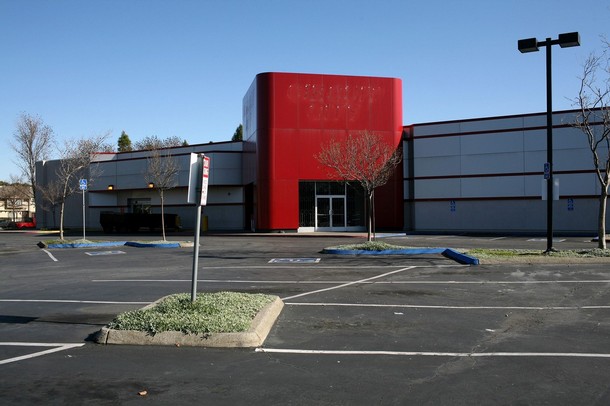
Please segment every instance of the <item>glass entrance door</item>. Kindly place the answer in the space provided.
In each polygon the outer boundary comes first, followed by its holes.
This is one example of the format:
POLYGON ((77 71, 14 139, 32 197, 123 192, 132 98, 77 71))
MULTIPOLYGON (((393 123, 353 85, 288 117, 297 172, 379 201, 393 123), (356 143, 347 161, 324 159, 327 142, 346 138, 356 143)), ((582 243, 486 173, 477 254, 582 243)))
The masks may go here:
POLYGON ((346 218, 346 213, 345 196, 325 196, 316 198, 316 230, 327 230, 331 231, 336 230, 345 230, 346 224, 345 220, 346 218))

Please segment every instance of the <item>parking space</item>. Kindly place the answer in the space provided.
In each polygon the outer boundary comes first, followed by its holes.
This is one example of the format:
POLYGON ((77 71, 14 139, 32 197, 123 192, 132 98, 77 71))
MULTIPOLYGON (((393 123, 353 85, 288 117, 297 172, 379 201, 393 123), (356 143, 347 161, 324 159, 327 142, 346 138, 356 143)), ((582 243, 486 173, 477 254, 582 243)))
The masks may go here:
MULTIPOLYGON (((161 250, 121 247, 122 254, 98 254, 109 249, 50 250, 57 262, 36 247, 4 256, 0 280, 0 399, 26 405, 50 395, 60 404, 77 400, 103 404, 137 402, 139 390, 147 390, 148 399, 162 404, 176 398, 220 404, 264 403, 319 404, 471 404, 474 395, 479 403, 562 403, 587 404, 609 400, 606 376, 610 370, 610 268, 603 264, 573 265, 463 266, 439 255, 352 257, 320 254, 323 247, 354 241, 347 237, 205 236, 200 251, 199 290, 204 291, 228 290, 276 294, 287 304, 262 349, 233 350, 166 347, 119 347, 94 345, 86 340, 117 313, 142 306, 162 296, 190 290, 192 249, 161 250)), ((503 244, 503 240, 481 237, 484 242, 459 236, 393 236, 384 238, 403 245, 464 247, 468 244, 503 244)), ((537 244, 521 237, 514 244, 537 244)), ((582 239, 566 242, 573 245, 586 244, 582 239)), ((33 238, 22 237, 25 245, 33 238)))

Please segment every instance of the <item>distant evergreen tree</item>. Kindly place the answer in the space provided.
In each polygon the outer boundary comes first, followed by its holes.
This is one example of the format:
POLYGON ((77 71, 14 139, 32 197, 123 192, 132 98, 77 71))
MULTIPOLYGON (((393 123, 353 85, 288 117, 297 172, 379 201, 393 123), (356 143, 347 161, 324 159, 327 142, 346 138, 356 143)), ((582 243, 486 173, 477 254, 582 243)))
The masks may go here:
POLYGON ((235 131, 235 132, 232 138, 232 141, 243 141, 243 126, 244 125, 240 124, 235 131))
POLYGON ((176 136, 172 136, 165 139, 160 139, 158 136, 154 135, 152 136, 146 136, 143 140, 135 142, 134 147, 135 150, 156 150, 166 148, 178 147, 183 146, 188 146, 188 142, 176 136))
POLYGON ((118 152, 127 152, 132 151, 132 144, 128 134, 124 131, 123 130, 118 140, 118 152))

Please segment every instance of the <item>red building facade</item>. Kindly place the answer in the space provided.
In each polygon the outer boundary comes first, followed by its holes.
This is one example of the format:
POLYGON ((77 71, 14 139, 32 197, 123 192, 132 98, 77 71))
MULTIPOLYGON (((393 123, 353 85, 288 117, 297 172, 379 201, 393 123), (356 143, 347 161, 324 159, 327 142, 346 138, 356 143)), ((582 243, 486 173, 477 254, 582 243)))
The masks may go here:
MULTIPOLYGON (((244 172, 246 224, 259 231, 338 230, 364 229, 364 215, 360 192, 330 176, 327 169, 319 164, 315 157, 324 145, 332 139, 339 140, 366 131, 379 135, 390 145, 400 148, 402 135, 402 83, 400 79, 392 78, 286 73, 262 73, 257 75, 244 98, 243 109, 245 152, 243 168, 244 172)), ((394 177, 376 193, 376 224, 378 228, 402 229, 403 223, 403 204, 402 171, 399 167, 394 177)))

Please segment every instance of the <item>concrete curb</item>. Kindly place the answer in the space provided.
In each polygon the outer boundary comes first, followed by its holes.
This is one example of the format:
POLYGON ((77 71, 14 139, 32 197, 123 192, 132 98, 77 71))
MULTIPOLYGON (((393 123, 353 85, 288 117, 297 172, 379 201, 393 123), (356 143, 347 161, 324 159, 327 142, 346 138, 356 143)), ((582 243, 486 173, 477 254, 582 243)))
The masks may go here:
POLYGON ((370 250, 353 250, 331 249, 324 249, 322 253, 341 255, 411 255, 434 254, 440 254, 463 264, 475 265, 479 265, 479 261, 478 259, 459 252, 451 248, 406 248, 404 249, 398 249, 374 251, 370 250))
POLYGON ((170 242, 166 243, 149 243, 133 242, 129 241, 124 244, 124 245, 129 246, 143 248, 143 247, 164 248, 177 248, 181 246, 179 242, 171 243, 170 242))
POLYGON ((480 263, 478 258, 470 256, 466 254, 461 253, 451 248, 446 248, 442 253, 442 255, 452 259, 462 264, 477 265, 480 263))
POLYGON ((176 242, 169 241, 165 243, 152 243, 128 241, 111 241, 103 242, 81 243, 46 244, 42 241, 37 244, 40 248, 81 248, 104 247, 129 246, 141 248, 184 248, 193 247, 195 243, 188 241, 174 241, 176 242))
MULTIPOLYGON (((95 341, 100 344, 131 345, 169 345, 174 346, 244 348, 261 347, 285 304, 278 296, 274 301, 264 307, 254 318, 248 331, 239 333, 187 334, 180 332, 163 332, 152 335, 144 332, 129 330, 116 330, 105 327, 99 331, 95 341)), ((158 301, 145 307, 154 306, 158 301)))
MULTIPOLYGON (((75 243, 53 244, 49 244, 45 246, 48 248, 78 248, 101 247, 109 247, 122 246, 126 245, 126 241, 112 241, 110 242, 88 243, 75 243)), ((41 244, 45 245, 44 243, 41 244)))

